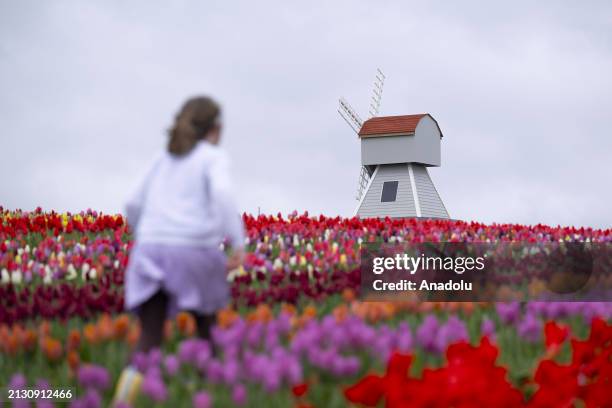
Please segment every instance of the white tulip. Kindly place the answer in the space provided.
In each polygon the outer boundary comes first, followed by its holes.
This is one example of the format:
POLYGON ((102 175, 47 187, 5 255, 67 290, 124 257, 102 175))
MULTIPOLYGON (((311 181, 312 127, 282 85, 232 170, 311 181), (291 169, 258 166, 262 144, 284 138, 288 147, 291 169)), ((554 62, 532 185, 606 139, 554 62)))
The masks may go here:
POLYGON ((43 279, 43 283, 46 284, 51 284, 52 282, 52 276, 50 272, 50 269, 48 272, 45 268, 45 274, 43 279))
POLYGON ((10 275, 6 268, 3 268, 1 272, 1 282, 4 284, 6 284, 10 282, 10 275))
POLYGON ((65 279, 70 280, 76 278, 77 274, 76 270, 73 264, 71 263, 70 263, 67 268, 67 270, 68 274, 66 275, 65 279))
POLYGON ((20 270, 15 270, 17 271, 13 271, 11 275, 11 280, 13 284, 20 284, 22 281, 22 274, 20 270))

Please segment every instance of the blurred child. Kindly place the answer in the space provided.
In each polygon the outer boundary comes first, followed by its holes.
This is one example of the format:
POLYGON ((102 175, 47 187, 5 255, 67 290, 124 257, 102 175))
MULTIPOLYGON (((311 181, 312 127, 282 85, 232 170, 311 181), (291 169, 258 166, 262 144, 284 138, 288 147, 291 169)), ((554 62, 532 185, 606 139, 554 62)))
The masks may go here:
MULTIPOLYGON (((127 219, 135 234, 135 242, 126 272, 125 295, 126 308, 136 313, 141 325, 141 335, 136 352, 147 352, 162 345, 165 318, 179 311, 189 311, 195 316, 199 337, 209 340, 211 329, 215 322, 216 312, 229 302, 229 287, 226 274, 228 270, 237 268, 243 261, 244 230, 232 192, 227 155, 218 145, 221 138, 221 110, 211 98, 197 97, 187 101, 178 114, 170 135, 167 150, 157 158, 144 179, 127 204, 127 219), (220 246, 226 239, 230 242, 232 253, 227 258, 220 246)), ((115 403, 129 400, 139 385, 142 376, 134 369, 128 366, 121 375, 116 391, 115 403)))

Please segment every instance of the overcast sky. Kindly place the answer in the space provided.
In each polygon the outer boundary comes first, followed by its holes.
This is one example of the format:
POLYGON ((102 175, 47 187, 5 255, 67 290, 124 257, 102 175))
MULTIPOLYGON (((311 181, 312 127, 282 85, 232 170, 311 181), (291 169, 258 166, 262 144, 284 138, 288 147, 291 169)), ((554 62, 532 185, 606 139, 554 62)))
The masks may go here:
POLYGON ((165 144, 166 132, 185 97, 207 93, 220 100, 225 110, 225 146, 233 158, 241 208, 247 212, 309 211, 313 214, 352 215, 360 163, 358 139, 337 113, 338 98, 344 96, 365 117, 377 66, 387 75, 380 115, 430 112, 438 121, 443 132, 442 166, 429 172, 452 218, 490 222, 538 223, 610 227, 612 194, 612 2, 536 2, 435 2, 313 1, 303 2, 231 1, 134 2, 106 1, 0 1, 0 204, 6 208, 76 210, 90 207, 108 212, 121 211, 126 197, 154 155, 165 144))

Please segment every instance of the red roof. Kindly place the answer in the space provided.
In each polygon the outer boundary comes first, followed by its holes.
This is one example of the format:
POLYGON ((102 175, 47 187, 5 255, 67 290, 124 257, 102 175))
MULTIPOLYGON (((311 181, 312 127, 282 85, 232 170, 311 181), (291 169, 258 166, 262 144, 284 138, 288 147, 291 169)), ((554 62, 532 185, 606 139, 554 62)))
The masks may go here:
POLYGON ((422 117, 427 115, 431 117, 428 113, 422 114, 404 115, 396 116, 374 117, 364 122, 359 133, 360 137, 395 134, 410 134, 414 133, 417 126, 422 117))

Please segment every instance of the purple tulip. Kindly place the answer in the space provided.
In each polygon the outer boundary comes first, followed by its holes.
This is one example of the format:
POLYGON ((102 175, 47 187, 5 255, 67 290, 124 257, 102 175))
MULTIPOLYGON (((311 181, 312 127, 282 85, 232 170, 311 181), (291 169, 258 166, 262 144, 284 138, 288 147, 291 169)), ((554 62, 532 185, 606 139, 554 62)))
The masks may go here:
POLYGON ((247 392, 246 387, 242 384, 239 383, 234 385, 232 389, 232 400, 235 405, 240 406, 244 405, 246 403, 247 399, 247 392))
POLYGON ((196 352, 197 353, 195 357, 195 364, 197 368, 201 371, 205 371, 212 357, 212 354, 209 348, 203 348, 196 352))
POLYGON ((87 408, 100 408, 102 405, 102 399, 97 390, 93 389, 88 389, 86 392, 85 396, 83 398, 84 403, 87 408))
POLYGON ((160 375, 153 373, 148 372, 145 376, 142 383, 142 392, 154 401, 158 402, 162 402, 166 400, 168 396, 167 388, 160 375))
POLYGON ((20 373, 15 373, 11 378, 9 382, 9 384, 7 388, 12 389, 22 389, 26 388, 27 384, 27 381, 24 375, 20 373))
POLYGON ((486 336, 490 338, 493 338, 495 334, 495 324, 492 320, 488 318, 484 318, 482 321, 481 326, 481 334, 482 336, 486 336))
POLYGON ((133 356, 131 360, 132 365, 140 372, 142 373, 146 371, 148 367, 148 359, 146 354, 141 352, 136 352, 133 356))
POLYGON ((36 388, 40 390, 47 390, 50 388, 50 384, 49 383, 46 379, 42 378, 39 378, 36 382, 36 388))
POLYGON ((210 396, 207 392, 203 391, 202 391, 195 393, 192 400, 193 406, 195 408, 208 408, 212 407, 212 400, 210 396))
POLYGON ((288 363, 285 366, 285 374, 290 384, 297 384, 302 382, 304 376, 302 372, 302 366, 296 357, 290 359, 288 363))
POLYGON ((162 363, 163 355, 160 349, 156 348, 148 352, 148 363, 149 367, 154 366, 158 366, 162 363))
POLYGON ((36 408, 54 408, 55 406, 52 401, 43 399, 41 399, 36 401, 36 408))
POLYGON ((250 325, 249 325, 246 331, 245 338, 246 343, 251 347, 255 348, 260 344, 263 332, 263 327, 260 322, 256 322, 250 325))
POLYGON ((101 397, 98 392, 94 389, 89 388, 83 397, 73 400, 70 404, 70 408, 100 408, 102 405, 102 401, 101 397))
POLYGON ((225 361, 225 363, 222 368, 222 373, 223 379, 226 384, 230 385, 234 384, 237 380, 239 376, 240 366, 238 362, 234 359, 230 359, 225 361))
POLYGON ((220 361, 216 359, 212 359, 208 361, 206 369, 206 375, 209 380, 214 383, 218 383, 222 381, 223 377, 223 367, 220 361))
POLYGON ((80 384, 88 388, 93 388, 103 390, 109 387, 110 383, 110 376, 106 368, 97 365, 91 364, 87 364, 80 367, 77 374, 77 377, 80 384))
POLYGON ((191 363, 195 360, 199 353, 203 352, 207 349, 210 354, 210 347, 207 341, 197 339, 187 339, 180 344, 178 352, 178 357, 182 363, 191 363))
POLYGON ((527 341, 534 343, 540 340, 542 332, 542 325, 540 321, 531 313, 527 313, 523 319, 518 325, 517 330, 520 336, 527 341))
POLYGON ((468 341, 469 337, 467 329, 464 322, 460 320, 457 316, 450 316, 445 324, 444 324, 439 328, 435 342, 437 348, 439 352, 445 351, 449 344, 461 341, 468 341))
POLYGON ((280 377, 276 368, 271 368, 266 370, 264 376, 262 380, 264 388, 267 392, 271 393, 276 392, 280 388, 281 382, 280 377))
POLYGON ((12 402, 12 407, 15 408, 30 408, 31 406, 28 400, 17 399, 12 402))
POLYGON ((425 350, 431 352, 439 352, 437 346, 436 339, 439 328, 439 323, 437 319, 434 315, 427 315, 422 323, 417 330, 416 335, 418 344, 425 350))
POLYGON ((496 305, 496 310, 502 322, 506 324, 511 324, 515 323, 518 319, 520 314, 520 302, 507 302, 509 303, 501 302, 497 302, 496 305))
POLYGON ((412 347, 413 341, 412 333, 410 327, 407 322, 403 322, 398 325, 398 328, 396 334, 396 349, 401 353, 405 354, 411 351, 412 347))
POLYGON ((358 359, 354 356, 350 357, 344 357, 339 355, 334 358, 332 365, 332 371, 334 375, 341 376, 351 376, 355 374, 358 370, 360 364, 358 359))
POLYGON ((171 376, 175 376, 178 371, 180 367, 180 362, 178 358, 174 355, 169 355, 165 357, 164 362, 165 369, 167 373, 171 376))

